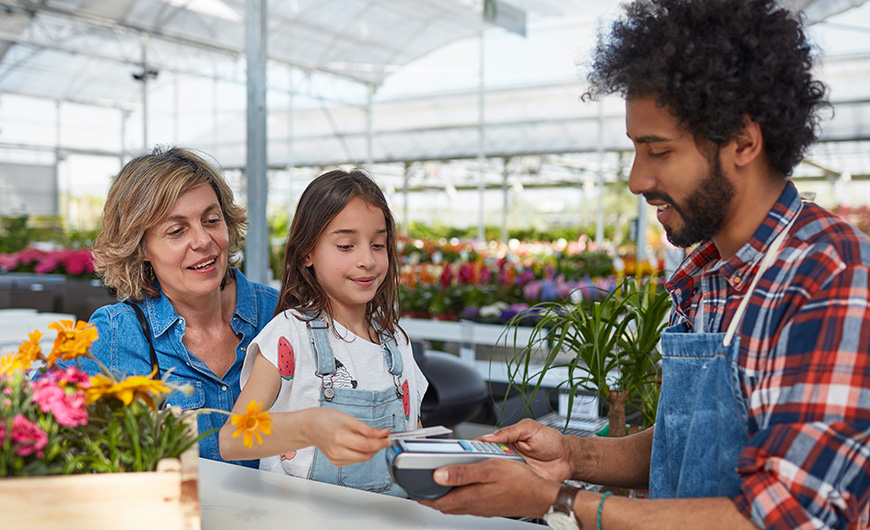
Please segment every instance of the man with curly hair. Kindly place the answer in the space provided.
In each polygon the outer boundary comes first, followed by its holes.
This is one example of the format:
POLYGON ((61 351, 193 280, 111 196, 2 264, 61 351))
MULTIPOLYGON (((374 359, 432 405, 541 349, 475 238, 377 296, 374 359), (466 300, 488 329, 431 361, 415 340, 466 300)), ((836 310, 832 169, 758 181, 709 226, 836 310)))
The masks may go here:
POLYGON ((543 517, 553 528, 614 530, 625 528, 821 528, 868 529, 870 521, 870 240, 850 224, 800 197, 789 176, 816 137, 820 111, 827 106, 825 87, 811 76, 812 53, 799 20, 774 0, 636 0, 594 53, 590 95, 619 94, 626 99, 626 129, 635 149, 629 188, 658 209, 657 216, 673 244, 694 249, 666 285, 674 301, 671 325, 662 336, 662 387, 655 427, 623 438, 581 438, 563 435, 528 419, 483 438, 512 445, 530 465, 491 461, 474 465, 436 470, 435 481, 456 487, 443 498, 423 502, 448 513, 543 517), (568 479, 625 488, 649 488, 651 500, 638 500, 582 491, 568 479))

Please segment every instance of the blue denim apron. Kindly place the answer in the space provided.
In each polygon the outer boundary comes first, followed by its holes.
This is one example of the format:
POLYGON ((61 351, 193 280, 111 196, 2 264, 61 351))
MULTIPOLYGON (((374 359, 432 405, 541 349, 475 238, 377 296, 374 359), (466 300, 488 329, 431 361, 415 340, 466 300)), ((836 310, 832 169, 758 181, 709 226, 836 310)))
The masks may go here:
POLYGON ((754 278, 725 333, 692 333, 685 323, 669 327, 662 333, 662 385, 653 440, 650 473, 650 496, 654 498, 718 497, 737 497, 741 481, 736 469, 739 455, 748 442, 748 407, 743 397, 738 374, 740 339, 736 332, 752 294, 760 278, 776 257, 779 249, 797 215, 795 216, 769 247, 754 278))
MULTIPOLYGON (((348 388, 334 388, 332 379, 336 370, 333 352, 329 342, 328 323, 318 317, 307 322, 308 332, 317 362, 317 376, 321 378, 320 406, 342 411, 376 428, 387 428, 392 431, 409 429, 405 419, 400 379, 403 369, 402 357, 393 338, 385 334, 380 339, 387 367, 393 377, 394 386, 380 391, 360 390, 348 388)), ((314 458, 309 474, 309 479, 400 497, 408 497, 407 493, 391 479, 383 449, 367 461, 339 467, 331 463, 319 449, 315 448, 314 458)))

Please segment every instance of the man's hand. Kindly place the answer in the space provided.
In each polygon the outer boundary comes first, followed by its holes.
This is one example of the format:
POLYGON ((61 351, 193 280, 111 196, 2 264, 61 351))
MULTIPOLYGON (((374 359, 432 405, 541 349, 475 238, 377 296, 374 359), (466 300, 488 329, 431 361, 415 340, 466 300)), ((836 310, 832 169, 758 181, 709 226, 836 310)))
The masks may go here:
POLYGON ((423 499, 420 503, 448 514, 470 514, 489 517, 495 516, 518 517, 541 517, 555 498, 559 487, 559 483, 547 480, 535 473, 528 465, 515 461, 496 459, 491 459, 475 464, 442 467, 436 470, 433 476, 436 483, 454 487, 447 494, 437 499, 423 499))
POLYGON ((480 439, 484 441, 508 444, 518 453, 525 458, 527 464, 537 473, 543 477, 560 482, 573 477, 574 472, 571 449, 564 436, 554 429, 550 428, 530 419, 525 419, 518 423, 501 429, 480 439))

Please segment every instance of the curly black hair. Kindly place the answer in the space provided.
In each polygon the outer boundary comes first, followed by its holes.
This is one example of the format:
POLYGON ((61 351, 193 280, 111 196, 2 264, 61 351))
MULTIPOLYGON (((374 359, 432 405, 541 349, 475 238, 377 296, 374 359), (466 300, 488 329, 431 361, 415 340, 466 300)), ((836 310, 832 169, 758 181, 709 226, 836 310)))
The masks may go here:
POLYGON ((697 138, 723 145, 742 129, 744 115, 748 115, 761 126, 768 164, 784 177, 788 177, 817 137, 821 110, 828 107, 826 86, 812 77, 812 49, 807 40, 800 20, 773 0, 638 0, 625 7, 624 17, 614 23, 611 34, 603 39, 594 51, 588 96, 617 93, 628 98, 657 95, 658 104, 668 108, 682 126, 697 138))

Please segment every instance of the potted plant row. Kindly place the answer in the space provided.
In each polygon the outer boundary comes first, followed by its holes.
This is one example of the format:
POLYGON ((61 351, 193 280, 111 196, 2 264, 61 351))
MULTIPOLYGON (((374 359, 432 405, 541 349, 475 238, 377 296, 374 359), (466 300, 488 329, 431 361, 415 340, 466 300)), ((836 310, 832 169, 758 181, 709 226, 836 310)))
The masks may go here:
POLYGON ((556 389, 568 393, 569 410, 579 392, 595 393, 609 405, 608 422, 609 437, 626 435, 626 405, 632 402, 642 413, 645 427, 654 424, 660 384, 660 362, 659 339, 666 325, 666 317, 670 308, 670 299, 655 277, 643 282, 631 276, 625 279, 612 292, 588 302, 567 300, 539 303, 513 317, 508 323, 503 334, 516 353, 507 362, 509 385, 517 390, 528 407, 543 388, 545 375, 557 369, 568 374, 556 389), (526 343, 519 343, 517 338, 521 327, 531 322, 535 322, 526 343))

